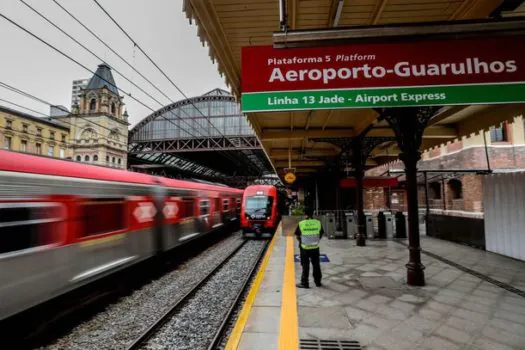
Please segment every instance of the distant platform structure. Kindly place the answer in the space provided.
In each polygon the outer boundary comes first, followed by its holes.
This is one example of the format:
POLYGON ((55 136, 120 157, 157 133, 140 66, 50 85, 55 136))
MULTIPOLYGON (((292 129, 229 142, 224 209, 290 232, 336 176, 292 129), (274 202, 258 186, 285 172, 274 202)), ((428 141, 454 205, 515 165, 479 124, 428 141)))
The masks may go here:
POLYGON ((128 159, 129 169, 172 177, 197 179, 208 181, 225 183, 241 187, 246 183, 257 181, 268 181, 280 184, 278 177, 273 177, 274 170, 246 116, 240 111, 240 107, 231 94, 221 89, 215 89, 203 95, 179 101, 159 109, 139 122, 129 133, 128 159))

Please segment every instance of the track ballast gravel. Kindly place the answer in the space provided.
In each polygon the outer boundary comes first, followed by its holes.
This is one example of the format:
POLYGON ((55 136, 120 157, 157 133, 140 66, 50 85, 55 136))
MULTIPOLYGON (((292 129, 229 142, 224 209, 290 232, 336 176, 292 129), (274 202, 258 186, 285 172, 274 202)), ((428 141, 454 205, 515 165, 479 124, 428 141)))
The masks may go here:
POLYGON ((151 350, 166 349, 188 350, 207 349, 211 341, 227 314, 233 302, 249 275, 252 267, 256 262, 267 242, 261 241, 248 241, 219 271, 204 284, 178 312, 171 318, 143 348, 151 350))
POLYGON ((181 298, 188 292, 203 278, 213 270, 216 266, 236 249, 243 241, 238 234, 234 234, 180 265, 173 271, 135 291, 130 295, 122 298, 114 304, 108 306, 104 311, 99 313, 89 320, 76 327, 69 333, 45 349, 54 350, 63 349, 80 350, 87 350, 91 349, 104 350, 124 349, 171 306, 175 301, 181 298))

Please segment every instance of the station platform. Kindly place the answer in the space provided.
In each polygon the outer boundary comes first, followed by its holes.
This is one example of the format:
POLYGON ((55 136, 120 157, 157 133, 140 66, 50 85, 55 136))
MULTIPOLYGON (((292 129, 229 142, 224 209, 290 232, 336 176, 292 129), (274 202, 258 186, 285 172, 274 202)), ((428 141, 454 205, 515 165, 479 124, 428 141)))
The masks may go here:
POLYGON ((525 262, 449 242, 421 236, 421 245, 423 250, 422 259, 425 266, 426 287, 411 287, 406 284, 406 263, 409 259, 405 240, 367 240, 367 247, 357 247, 354 240, 321 240, 321 254, 326 254, 327 261, 321 263, 323 275, 323 287, 315 287, 311 279, 310 289, 298 289, 295 285, 300 277, 301 267, 294 257, 299 251, 293 234, 298 218, 285 217, 274 237, 228 341, 226 349, 405 349, 525 349, 525 262))

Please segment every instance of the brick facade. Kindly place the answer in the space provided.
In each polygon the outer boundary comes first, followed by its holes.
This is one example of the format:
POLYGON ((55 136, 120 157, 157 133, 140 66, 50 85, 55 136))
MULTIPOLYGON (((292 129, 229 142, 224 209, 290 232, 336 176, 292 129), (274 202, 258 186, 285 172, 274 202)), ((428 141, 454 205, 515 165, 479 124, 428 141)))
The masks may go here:
MULTIPOLYGON (((446 173, 443 180, 440 175, 429 182, 429 207, 436 209, 441 209, 474 212, 483 212, 483 175, 457 173, 456 175, 446 173), (454 185, 454 180, 459 181, 460 194, 456 194, 458 190, 458 184, 454 185)), ((482 170, 488 169, 486 155, 484 147, 474 146, 449 154, 431 159, 432 151, 426 160, 419 161, 419 170, 444 169, 459 169, 482 170)), ((488 147, 489 159, 491 169, 525 169, 525 145, 507 145, 495 144, 488 147)), ((365 189, 365 210, 374 210, 386 208, 388 190, 382 189, 365 189)), ((378 176, 385 173, 388 169, 403 169, 403 165, 399 160, 367 171, 367 176, 378 176)), ((425 188, 421 185, 419 189, 419 203, 421 207, 425 207, 425 188)), ((400 203, 396 205, 392 204, 392 209, 397 210, 405 207, 405 201, 406 195, 403 195, 400 203)), ((447 145, 447 150, 454 150, 462 143, 457 142, 447 145)), ((404 189, 392 189, 398 193, 403 193, 404 189)))

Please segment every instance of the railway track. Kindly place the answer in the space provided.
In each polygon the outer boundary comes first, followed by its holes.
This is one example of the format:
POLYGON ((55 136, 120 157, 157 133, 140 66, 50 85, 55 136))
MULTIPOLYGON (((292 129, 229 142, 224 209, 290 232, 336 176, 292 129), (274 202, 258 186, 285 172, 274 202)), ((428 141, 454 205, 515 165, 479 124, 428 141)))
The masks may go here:
POLYGON ((183 349, 219 349, 234 315, 268 245, 268 241, 244 241, 182 297, 177 300, 138 337, 125 348, 129 350, 144 349, 172 348, 183 349), (247 267, 246 262, 250 262, 247 267))

